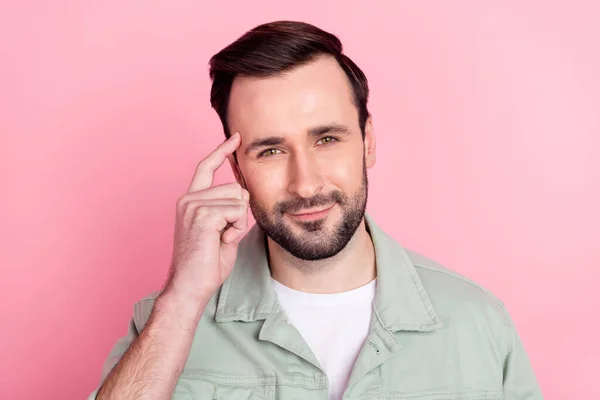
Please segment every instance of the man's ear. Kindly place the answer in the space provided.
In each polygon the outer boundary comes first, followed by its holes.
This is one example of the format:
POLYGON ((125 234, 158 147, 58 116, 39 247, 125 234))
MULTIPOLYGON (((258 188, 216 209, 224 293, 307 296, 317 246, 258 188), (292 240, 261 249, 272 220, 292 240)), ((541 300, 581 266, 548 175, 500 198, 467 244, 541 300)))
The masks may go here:
POLYGON ((369 168, 373 167, 376 161, 376 146, 374 130, 371 115, 369 115, 365 124, 365 135, 364 139, 365 153, 365 157, 366 167, 369 168))
POLYGON ((229 156, 228 155, 228 159, 233 172, 235 178, 238 184, 239 184, 243 187, 241 188, 247 189, 245 181, 239 167, 239 165, 236 160, 234 155, 233 154, 229 156))

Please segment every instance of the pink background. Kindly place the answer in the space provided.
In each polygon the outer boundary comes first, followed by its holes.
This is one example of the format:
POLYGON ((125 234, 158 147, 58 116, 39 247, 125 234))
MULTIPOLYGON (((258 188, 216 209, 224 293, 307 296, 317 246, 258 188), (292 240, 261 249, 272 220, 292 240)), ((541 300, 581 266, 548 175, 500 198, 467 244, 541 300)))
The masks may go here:
MULTIPOLYGON (((420 251, 481 283, 506 302, 523 339, 547 399, 599 399, 598 293, 600 249, 600 50, 599 3, 579 1, 426 2, 408 1, 303 1, 294 6, 275 1, 164 1, 4 2, 0 15, 0 179, 1 183, 0 224, 0 399, 82 399, 99 383, 101 365, 118 337, 125 334, 133 303, 162 284, 170 259, 176 197, 185 191, 197 162, 223 138, 217 115, 209 108, 208 58, 254 25, 277 19, 305 20, 340 35, 349 55, 366 71, 372 89, 371 106, 378 142, 378 163, 371 173, 369 210, 382 227, 407 247, 420 251)), ((232 178, 225 167, 218 174, 219 183, 232 178)))

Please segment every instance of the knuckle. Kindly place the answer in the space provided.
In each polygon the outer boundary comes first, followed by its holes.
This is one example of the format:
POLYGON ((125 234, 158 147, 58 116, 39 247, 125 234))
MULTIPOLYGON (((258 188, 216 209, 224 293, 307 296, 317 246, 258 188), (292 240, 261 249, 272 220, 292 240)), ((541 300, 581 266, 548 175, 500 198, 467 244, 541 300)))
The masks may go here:
POLYGON ((197 176, 202 176, 204 171, 207 169, 207 164, 206 160, 202 160, 197 164, 195 174, 197 176))
POLYGON ((194 215, 198 207, 197 206, 197 202, 195 201, 189 201, 181 206, 180 211, 179 209, 180 214, 183 214, 186 219, 190 216, 188 215, 194 215))
POLYGON ((187 196, 185 194, 178 196, 176 203, 179 205, 185 205, 183 204, 187 203, 187 196))
POLYGON ((204 206, 200 206, 196 208, 195 213, 195 219, 197 220, 201 219, 205 219, 210 215, 210 211, 208 207, 204 206))
POLYGON ((204 168, 206 165, 206 159, 201 159, 196 166, 196 170, 198 171, 204 169, 204 168))
POLYGON ((184 212, 186 208, 188 203, 187 198, 185 195, 181 195, 183 196, 179 196, 176 202, 176 209, 178 213, 180 213, 184 212))

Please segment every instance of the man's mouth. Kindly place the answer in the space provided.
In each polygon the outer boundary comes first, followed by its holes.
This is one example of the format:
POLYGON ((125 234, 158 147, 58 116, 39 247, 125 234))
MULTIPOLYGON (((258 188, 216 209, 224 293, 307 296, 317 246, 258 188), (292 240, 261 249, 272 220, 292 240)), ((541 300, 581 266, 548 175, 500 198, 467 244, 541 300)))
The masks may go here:
POLYGON ((331 209, 334 207, 335 203, 325 207, 315 207, 307 209, 303 209, 293 213, 288 213, 291 217, 297 220, 304 221, 312 221, 321 219, 327 216, 331 209))

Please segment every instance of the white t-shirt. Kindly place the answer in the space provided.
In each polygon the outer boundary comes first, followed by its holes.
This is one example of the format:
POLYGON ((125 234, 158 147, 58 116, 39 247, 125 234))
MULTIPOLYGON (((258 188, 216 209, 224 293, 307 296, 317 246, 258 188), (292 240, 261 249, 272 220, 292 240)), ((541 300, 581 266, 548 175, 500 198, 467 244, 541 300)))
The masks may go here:
POLYGON ((287 316, 290 323, 295 326, 310 347, 328 378, 329 384, 329 400, 341 400, 355 361, 367 337, 371 321, 372 306, 376 290, 376 279, 361 287, 345 292, 330 294, 314 294, 298 291, 283 285, 272 278, 273 285, 281 306, 287 316))

